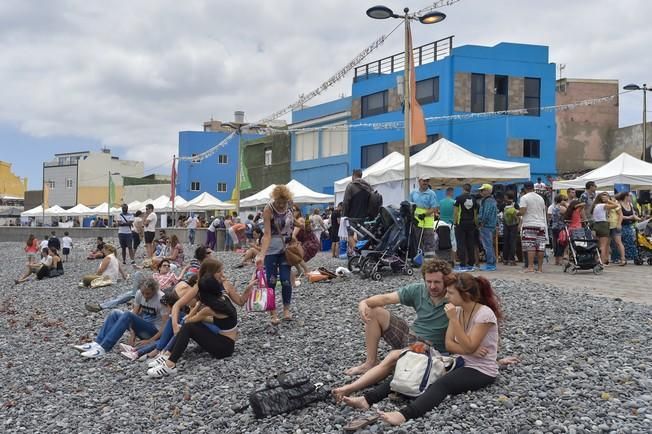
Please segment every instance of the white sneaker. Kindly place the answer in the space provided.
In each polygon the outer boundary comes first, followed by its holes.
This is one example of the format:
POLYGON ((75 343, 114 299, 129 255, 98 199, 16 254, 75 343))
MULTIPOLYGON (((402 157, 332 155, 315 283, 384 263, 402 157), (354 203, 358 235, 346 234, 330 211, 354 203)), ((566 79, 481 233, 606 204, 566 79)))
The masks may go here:
POLYGON ((73 348, 80 352, 85 352, 89 351, 93 349, 97 346, 99 346, 100 345, 93 341, 93 342, 88 343, 79 345, 72 345, 73 348))
POLYGON ((87 358, 98 358, 104 356, 106 352, 105 351, 100 345, 97 345, 97 347, 87 351, 81 353, 81 356, 87 358))
POLYGON ((139 356, 137 352, 131 351, 122 351, 120 354, 127 359, 131 361, 135 361, 138 360, 139 356))
POLYGON ((177 374, 177 370, 176 366, 172 368, 168 367, 164 362, 164 364, 150 368, 147 372, 147 376, 154 378, 159 378, 163 377, 177 374))
POLYGON ((167 355, 159 355, 148 363, 148 368, 153 368, 160 365, 164 364, 168 359, 170 357, 167 355))
POLYGON ((122 343, 119 344, 121 351, 126 352, 136 352, 137 350, 135 347, 122 343))

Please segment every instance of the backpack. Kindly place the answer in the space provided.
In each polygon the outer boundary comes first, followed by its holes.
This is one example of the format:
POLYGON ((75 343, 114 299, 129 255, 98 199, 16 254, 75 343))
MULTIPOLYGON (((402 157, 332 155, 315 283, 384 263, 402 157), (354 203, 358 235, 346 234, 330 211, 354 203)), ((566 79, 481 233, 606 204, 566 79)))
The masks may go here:
POLYGON ((376 218, 380 212, 380 208, 382 207, 383 202, 383 198, 381 194, 377 190, 373 190, 369 195, 368 204, 368 212, 367 214, 369 218, 376 218))
POLYGON ((252 392, 249 396, 249 403, 256 418, 262 418, 276 415, 292 411, 306 406, 311 403, 324 400, 330 397, 330 391, 320 383, 313 384, 306 375, 294 373, 285 373, 276 376, 268 380, 264 388, 252 392))
POLYGON ((437 235, 438 239, 438 250, 443 251, 452 249, 451 230, 450 226, 444 225, 440 226, 437 224, 435 231, 437 235))
POLYGON ((513 226, 518 224, 518 217, 516 208, 512 205, 507 205, 504 209, 503 214, 503 218, 505 225, 509 226, 513 226))

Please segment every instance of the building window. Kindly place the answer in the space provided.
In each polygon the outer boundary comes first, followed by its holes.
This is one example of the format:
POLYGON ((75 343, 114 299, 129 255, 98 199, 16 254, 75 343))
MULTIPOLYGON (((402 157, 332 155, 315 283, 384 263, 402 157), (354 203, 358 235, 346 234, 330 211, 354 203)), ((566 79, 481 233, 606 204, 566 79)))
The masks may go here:
POLYGON ((504 111, 508 110, 508 77, 501 75, 496 75, 494 79, 494 111, 504 111))
POLYGON ((527 116, 540 116, 540 78, 527 78, 526 76, 524 86, 525 90, 524 101, 524 108, 527 109, 527 116))
POLYGON ((436 133, 427 136, 427 140, 425 143, 411 146, 409 154, 411 156, 419 152, 438 140, 441 138, 440 134, 436 133))
POLYGON ((416 82, 416 98, 420 105, 423 105, 439 101, 439 77, 430 78, 416 82))
POLYGON ((60 165, 64 165, 68 164, 69 160, 68 157, 59 157, 58 160, 58 164, 60 165))
POLYGON ((49 180, 45 182, 49 190, 54 190, 55 188, 55 181, 53 180, 49 180))
POLYGON ((327 157, 346 154, 348 151, 348 130, 345 124, 341 124, 339 125, 333 125, 334 129, 325 129, 322 133, 322 157, 327 157))
POLYGON ((523 157, 530 158, 540 158, 540 140, 536 139, 523 139, 523 157))
POLYGON ((264 154, 264 165, 267 166, 271 166, 272 164, 272 148, 266 148, 264 154))
POLYGON ((388 91, 382 91, 369 95, 363 96, 361 99, 361 118, 386 113, 388 110, 388 91))
POLYGON ((73 187, 73 179, 71 178, 66 178, 66 188, 68 189, 72 189, 73 187))
POLYGON ((318 158, 318 141, 319 133, 316 131, 312 132, 298 133, 297 132, 295 146, 296 144, 295 157, 296 161, 300 161, 311 160, 318 158))
POLYGON ((218 164, 224 165, 228 164, 228 155, 224 154, 222 154, 218 156, 218 164))
POLYGON ((198 181, 192 181, 191 184, 191 191, 200 191, 200 182, 198 181))
POLYGON ((199 163, 200 161, 201 160, 197 158, 193 158, 197 156, 197 154, 192 152, 191 157, 193 157, 191 161, 191 163, 199 163))
POLYGON ((217 192, 222 193, 226 192, 227 190, 227 184, 225 183, 220 182, 218 183, 217 184, 217 192))
POLYGON ((387 155, 387 142, 383 143, 375 144, 361 147, 361 167, 366 168, 377 162, 383 158, 387 155))
POLYGON ((485 111, 485 75, 473 73, 471 76, 471 112, 476 113, 480 113, 485 111))

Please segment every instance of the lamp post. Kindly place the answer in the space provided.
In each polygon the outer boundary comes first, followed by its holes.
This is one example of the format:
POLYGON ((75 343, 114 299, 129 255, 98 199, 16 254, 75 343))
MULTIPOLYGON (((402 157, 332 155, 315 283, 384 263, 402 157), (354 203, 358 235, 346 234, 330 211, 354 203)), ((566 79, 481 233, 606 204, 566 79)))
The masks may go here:
POLYGON ((404 143, 403 151, 404 157, 404 195, 406 200, 409 200, 410 190, 410 156, 409 154, 411 134, 411 121, 409 101, 410 101, 410 79, 409 56, 413 55, 409 46, 410 32, 410 20, 417 20, 424 24, 434 24, 444 20, 446 15, 437 11, 433 11, 420 16, 413 14, 409 14, 409 8, 403 8, 404 15, 395 14, 389 7, 379 5, 370 8, 365 12, 370 18, 377 19, 399 18, 404 21, 405 34, 404 39, 405 48, 404 63, 404 143))
POLYGON ((647 161, 647 137, 646 102, 647 96, 646 92, 652 91, 652 88, 648 88, 646 84, 640 86, 636 84, 629 84, 625 86, 624 85, 623 89, 632 91, 637 90, 643 90, 643 112, 642 125, 643 135, 642 146, 643 146, 641 158, 643 161, 647 161))

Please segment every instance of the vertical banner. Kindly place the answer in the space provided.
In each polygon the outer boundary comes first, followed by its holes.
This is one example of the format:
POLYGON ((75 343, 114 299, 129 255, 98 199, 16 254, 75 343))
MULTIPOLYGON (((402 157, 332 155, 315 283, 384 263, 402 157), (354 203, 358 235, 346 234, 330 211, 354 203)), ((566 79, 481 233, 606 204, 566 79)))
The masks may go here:
POLYGON ((43 187, 43 205, 42 203, 43 210, 47 209, 49 206, 49 182, 45 181, 44 180, 43 187))
POLYGON ((172 204, 173 209, 174 205, 176 193, 176 179, 177 175, 176 170, 176 158, 174 155, 173 159, 171 175, 171 190, 170 197, 172 204))
POLYGON ((411 123, 410 121, 410 145, 422 144, 427 142, 425 122, 423 111, 416 97, 416 77, 412 42, 411 29, 408 22, 408 42, 408 49, 405 55, 409 56, 409 78, 410 82, 409 105, 411 123))
POLYGON ((239 157, 240 163, 240 191, 248 189, 252 187, 248 174, 248 171, 245 163, 244 156, 244 146, 240 146, 240 159, 239 157))
POLYGON ((115 185, 112 178, 112 176, 109 172, 109 200, 108 207, 109 209, 114 206, 115 200, 115 185))

